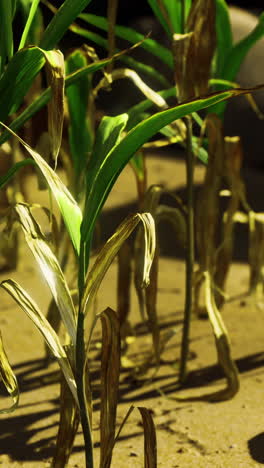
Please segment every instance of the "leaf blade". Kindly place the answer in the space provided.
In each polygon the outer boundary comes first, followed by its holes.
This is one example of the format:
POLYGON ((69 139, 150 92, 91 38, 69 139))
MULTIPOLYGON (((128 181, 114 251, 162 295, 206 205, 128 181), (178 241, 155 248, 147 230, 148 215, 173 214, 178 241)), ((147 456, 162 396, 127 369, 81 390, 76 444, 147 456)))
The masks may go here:
POLYGON ((56 358, 58 362, 75 399, 77 401, 76 385, 72 370, 64 350, 57 335, 44 316, 39 309, 37 305, 24 289, 16 282, 13 280, 9 279, 1 282, 0 287, 6 290, 9 294, 26 314, 28 315, 44 338, 47 344, 56 358))
POLYGON ((70 292, 64 276, 59 264, 54 254, 42 237, 40 229, 27 206, 22 204, 15 205, 15 209, 27 243, 37 262, 50 289, 61 316, 62 320, 74 346, 76 343, 76 316, 70 292))
POLYGON ((17 380, 15 375, 12 370, 6 353, 4 347, 1 334, 0 335, 0 375, 5 386, 13 401, 13 405, 8 408, 0 410, 0 414, 13 412, 17 408, 19 401, 19 392, 17 380))
POLYGON ((40 45, 41 48, 48 50, 54 48, 55 46, 62 37, 70 25, 81 12, 84 8, 88 6, 91 0, 65 0, 57 12, 54 16, 44 32, 40 45))

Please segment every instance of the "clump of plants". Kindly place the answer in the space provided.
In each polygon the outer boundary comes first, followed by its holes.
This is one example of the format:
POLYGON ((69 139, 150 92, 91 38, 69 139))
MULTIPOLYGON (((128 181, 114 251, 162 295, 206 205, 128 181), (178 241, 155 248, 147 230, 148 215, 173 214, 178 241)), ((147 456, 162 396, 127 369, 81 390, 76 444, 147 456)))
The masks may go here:
MULTIPOLYGON (((239 172, 242 156, 239 140, 223 137, 222 122, 227 99, 253 91, 238 88, 234 81, 238 69, 249 48, 263 35, 263 16, 254 32, 238 44, 233 45, 227 6, 224 0, 149 1, 154 13, 163 26, 171 42, 171 51, 149 37, 143 37, 133 30, 115 25, 118 2, 108 0, 107 19, 82 12, 91 2, 65 0, 58 11, 47 1, 43 2, 54 14, 49 24, 44 28, 39 0, 0 3, 5 20, 0 55, 0 91, 0 119, 3 130, 0 136, 1 149, 12 162, 2 170, 0 181, 4 201, 0 208, 7 238, 16 225, 21 229, 50 289, 53 298, 46 317, 23 287, 11 279, 3 280, 0 286, 10 294, 31 319, 42 334, 52 356, 57 360, 61 370, 61 400, 60 422, 53 466, 66 466, 79 424, 83 431, 87 467, 93 468, 92 417, 93 413, 92 384, 89 369, 89 354, 92 335, 97 322, 101 321, 102 328, 100 428, 100 467, 110 467, 113 448, 123 426, 116 432, 116 418, 121 351, 121 336, 125 339, 122 327, 129 312, 129 293, 130 273, 119 255, 119 279, 127 286, 118 288, 118 310, 95 311, 93 303, 105 274, 119 251, 126 252, 127 239, 136 230, 134 249, 126 255, 135 257, 135 283, 142 315, 146 308, 149 328, 153 338, 153 355, 158 365, 163 344, 161 339, 156 308, 158 261, 156 226, 162 219, 168 219, 179 233, 186 252, 186 292, 179 374, 180 386, 186 379, 191 314, 195 310, 209 316, 214 332, 219 362, 227 378, 227 388, 207 398, 214 400, 233 397, 239 387, 238 372, 232 359, 228 335, 219 310, 224 301, 225 280, 232 257, 233 227, 242 206, 255 234, 256 216, 247 204, 245 190, 239 172), (164 188, 147 186, 144 148, 176 142, 186 150, 187 189, 188 197, 186 206, 176 197, 174 209, 159 204, 164 188), (129 163, 133 166, 138 186, 138 213, 127 217, 97 254, 95 262, 91 264, 96 228, 102 208, 121 171, 129 163), (32 165, 41 186, 45 186, 59 207, 60 217, 55 219, 51 205, 45 210, 49 218, 49 236, 45 235, 34 215, 34 206, 28 203, 25 192, 21 201, 20 186, 14 184, 14 176, 26 165, 32 165), (97 110, 97 95, 116 79, 131 79, 145 99, 120 114, 102 116, 97 110), (135 47, 143 47, 160 58, 173 70, 175 81, 160 91, 154 90, 140 77, 140 72, 156 78, 164 87, 168 79, 129 55, 135 47), (196 227, 194 223, 193 175, 196 157, 208 166, 198 202, 196 227), (26 141, 27 132, 17 135, 27 122, 33 134, 37 115, 45 107, 47 111, 47 120, 34 147, 26 141), (85 40, 81 47, 60 52, 59 44, 69 28, 85 40), (23 11, 24 22, 18 47, 14 49, 13 20, 19 8, 23 11), (224 183, 229 202, 224 216, 220 216, 219 202, 224 183), (96 50, 91 47, 91 41, 106 49, 106 58, 99 59, 96 50), (70 258, 74 265, 74 280, 69 283, 66 273, 70 258), (123 50, 117 46, 119 36, 132 44, 123 50), (107 32, 105 37, 82 25, 92 25, 107 32), (197 246, 198 271, 194 272, 195 242, 197 246), (66 173, 66 184, 58 175, 58 166, 66 173), (194 119, 201 130, 200 134, 193 132, 194 119), (60 322, 64 329, 63 339, 58 334, 60 322), (129 68, 115 66, 122 60, 129 68), (163 140, 152 140, 159 133, 163 135, 163 140), (168 97, 173 99, 173 105, 167 103, 168 97)), ((153 467, 157 465, 155 430, 150 411, 140 406, 145 438, 145 466, 153 467)), ((1 340, 0 368, 2 379, 13 400, 13 406, 3 411, 14 411, 18 404, 19 389, 1 340)), ((251 289, 259 283, 260 268, 252 274, 251 289)))

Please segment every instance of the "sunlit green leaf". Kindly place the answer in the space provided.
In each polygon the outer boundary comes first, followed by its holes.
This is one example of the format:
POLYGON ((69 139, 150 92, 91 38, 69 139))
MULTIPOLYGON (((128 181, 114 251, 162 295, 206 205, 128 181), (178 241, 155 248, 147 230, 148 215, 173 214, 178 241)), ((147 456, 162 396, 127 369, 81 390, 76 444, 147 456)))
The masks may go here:
POLYGON ((37 10, 40 0, 32 0, 26 24, 23 30, 22 36, 20 42, 18 49, 19 50, 24 47, 31 27, 34 19, 35 13, 36 15, 37 10))
MULTIPOLYGON (((122 114, 115 117, 105 116, 102 119, 96 133, 94 145, 87 173, 87 185, 91 184, 93 180, 94 176, 98 171, 105 158, 110 151, 119 143, 121 137, 121 133, 124 129, 126 125, 128 117, 127 114, 122 114)), ((89 206, 87 206, 87 210, 89 210, 89 206)))
POLYGON ((59 264, 55 256, 45 240, 44 240, 39 226, 33 217, 28 207, 23 204, 15 204, 15 210, 22 228, 28 245, 39 265, 43 275, 43 277, 47 283, 52 293, 54 300, 57 305, 60 315, 68 333, 74 346, 76 343, 76 319, 75 312, 70 292, 64 276, 59 264))

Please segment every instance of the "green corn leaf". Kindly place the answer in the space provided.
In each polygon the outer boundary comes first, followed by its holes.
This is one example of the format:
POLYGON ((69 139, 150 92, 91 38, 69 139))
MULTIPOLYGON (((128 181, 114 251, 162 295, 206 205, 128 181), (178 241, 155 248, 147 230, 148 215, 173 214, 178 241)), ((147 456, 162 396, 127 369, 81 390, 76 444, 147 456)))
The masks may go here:
POLYGON ((39 226, 33 217, 28 206, 21 204, 16 204, 14 209, 18 216, 19 221, 25 236, 26 241, 38 264, 42 272, 43 276, 51 291, 62 320, 74 346, 76 343, 76 324, 77 322, 74 307, 69 289, 66 281, 57 259, 44 239, 39 226))
POLYGON ((70 25, 83 10, 84 8, 88 6, 91 0, 65 0, 57 12, 54 16, 44 32, 40 45, 40 47, 46 50, 54 48, 59 41, 67 30, 70 25))
POLYGON ((80 227, 82 220, 82 214, 79 207, 66 187, 58 176, 40 155, 35 151, 15 133, 9 128, 5 124, 1 123, 9 132, 16 137, 32 157, 42 173, 58 205, 74 247, 78 255, 79 252, 80 244, 80 227))
POLYGON ((7 116, 16 111, 27 93, 31 85, 34 78, 44 65, 45 63, 45 58, 41 50, 37 47, 29 47, 18 52, 13 56, 0 80, 0 120, 5 120, 7 116))
POLYGON ((264 36, 264 13, 262 13, 259 18, 259 21, 256 27, 243 39, 233 46, 227 55, 223 67, 223 76, 217 77, 218 78, 224 78, 225 80, 234 81, 234 80, 245 57, 249 51, 253 46, 256 42, 264 36))
MULTIPOLYGON (((264 13, 262 13, 259 18, 259 21, 255 28, 244 38, 233 46, 226 55, 223 64, 220 74, 217 78, 222 78, 228 81, 234 81, 242 63, 247 54, 256 42, 264 36, 264 13)), ((226 103, 221 103, 211 108, 209 112, 213 112, 221 116, 223 116, 226 107, 226 103)), ((223 89, 223 86, 220 85, 216 87, 219 90, 223 89)))
POLYGON ((213 72, 213 76, 218 77, 222 76, 222 69, 227 55, 232 47, 233 43, 231 27, 230 19, 229 14, 229 10, 225 0, 216 0, 216 25, 217 47, 216 54, 214 58, 213 72))
POLYGON ((19 402, 19 392, 18 385, 16 377, 13 372, 11 367, 6 353, 4 348, 1 333, 0 335, 0 375, 3 382, 8 392, 12 398, 13 402, 12 406, 4 409, 0 409, 0 414, 7 413, 14 411, 17 407, 19 402))
POLYGON ((106 243, 99 253, 95 262, 88 274, 85 283, 84 293, 82 299, 80 313, 86 315, 86 326, 85 326, 88 338, 88 344, 90 341, 92 331, 97 319, 94 315, 93 310, 91 306, 103 279, 108 269, 123 243, 131 234, 138 225, 140 221, 143 223, 145 244, 145 252, 143 260, 144 265, 143 270, 142 284, 145 288, 149 283, 149 278, 150 270, 154 256, 156 243, 154 220, 149 213, 142 213, 140 214, 132 215, 122 222, 112 237, 106 243))
MULTIPOLYGON (((80 178, 87 164, 89 153, 91 150, 93 137, 92 133, 91 124, 87 116, 88 102, 89 94, 91 87, 91 81, 89 76, 84 76, 66 89, 70 121, 69 128, 69 140, 71 153, 73 161, 75 178, 74 183, 77 193, 77 187, 80 182, 80 178)), ((73 73, 77 70, 87 66, 87 61, 84 55, 79 50, 75 50, 67 59, 66 64, 66 70, 67 74, 73 73)))
POLYGON ((246 55, 256 42, 264 36, 264 13, 262 13, 259 18, 259 21, 255 28, 244 38, 240 41, 234 45, 227 55, 223 65, 222 73, 223 71, 223 76, 219 76, 216 78, 224 78, 225 80, 234 81, 236 76, 243 61, 246 55))
POLYGON ((1 73, 7 61, 10 60, 13 54, 13 33, 12 29, 13 9, 14 6, 12 1, 0 0, 1 23, 0 34, 0 73, 1 73))
MULTIPOLYGON (((127 112, 129 119, 126 128, 127 131, 131 130, 134 126, 138 124, 142 118, 140 120, 139 116, 144 113, 152 107, 153 107, 153 103, 150 99, 146 99, 141 101, 137 104, 130 108, 127 112)), ((175 87, 171 87, 171 88, 164 90, 158 92, 165 100, 170 97, 175 97, 176 99, 176 89, 175 87)))
MULTIPOLYGON (((115 117, 105 116, 101 121, 96 133, 95 139, 94 146, 91 156, 87 173, 87 186, 91 185, 93 179, 100 169, 101 165, 109 152, 120 142, 121 134, 125 127, 127 122, 128 117, 127 114, 122 114, 115 117)), ((86 209, 89 210, 89 206, 86 205, 84 217, 86 214, 86 209)))
MULTIPOLYGON (((48 103, 51 98, 51 90, 52 89, 48 88, 13 121, 10 125, 10 129, 14 131, 18 130, 21 126, 25 124, 31 117, 48 103)), ((101 69, 115 58, 119 57, 121 55, 117 53, 117 55, 111 58, 104 59, 97 62, 91 64, 67 76, 65 80, 65 86, 66 88, 85 76, 93 73, 101 69)), ((7 113, 2 106, 9 106, 9 99, 7 99, 6 95, 0 94, 0 117, 2 111, 4 116, 8 114, 7 113), (3 101, 1 101, 1 97, 3 97, 3 101)), ((10 84, 7 77, 4 84, 8 86, 9 96, 14 94, 17 95, 16 91, 10 84)), ((0 145, 6 141, 10 137, 10 133, 7 131, 0 136, 0 145)), ((42 54, 41 49, 35 48, 41 55, 39 55, 42 61, 42 67, 45 63, 45 60, 42 54)), ((0 93, 4 86, 1 86, 1 79, 0 82, 0 93)), ((23 50, 21 50, 18 54, 22 54, 23 50)), ((12 80, 11 73, 10 74, 9 79, 12 80)), ((14 74, 19 68, 18 66, 16 71, 14 69, 14 74)), ((23 85, 22 81, 19 85, 23 85)))
POLYGON ((156 113, 134 127, 127 134, 106 156, 95 174, 88 189, 86 199, 86 212, 81 229, 83 242, 90 242, 96 220, 104 203, 116 180, 122 170, 131 158, 141 146, 165 126, 174 121, 194 112, 196 112, 220 101, 248 92, 241 89, 235 89, 209 95, 208 97, 196 99, 161 112, 156 113))
POLYGON ((29 158, 26 159, 21 161, 14 164, 4 175, 0 177, 0 189, 4 187, 11 179, 16 173, 21 168, 27 165, 33 165, 35 164, 34 160, 33 160, 29 158))
POLYGON ((52 353, 57 360, 68 384, 76 401, 78 401, 77 396, 75 379, 74 378, 71 367, 66 354, 57 335, 45 317, 41 312, 35 302, 21 286, 10 278, 9 280, 5 280, 0 283, 0 287, 6 290, 33 322, 44 338, 52 353))
MULTIPOLYGON (((159 44, 159 42, 149 38, 145 39, 145 36, 131 28, 115 25, 115 30, 116 36, 120 38, 128 41, 133 44, 143 41, 141 47, 157 57, 169 67, 173 69, 173 59, 170 50, 163 46, 159 44)), ((78 16, 83 20, 105 31, 108 31, 108 22, 106 18, 90 14, 82 14, 78 16)))
POLYGON ((40 0, 32 0, 26 24, 24 28, 20 42, 18 49, 19 50, 25 46, 28 35, 34 19, 40 0))

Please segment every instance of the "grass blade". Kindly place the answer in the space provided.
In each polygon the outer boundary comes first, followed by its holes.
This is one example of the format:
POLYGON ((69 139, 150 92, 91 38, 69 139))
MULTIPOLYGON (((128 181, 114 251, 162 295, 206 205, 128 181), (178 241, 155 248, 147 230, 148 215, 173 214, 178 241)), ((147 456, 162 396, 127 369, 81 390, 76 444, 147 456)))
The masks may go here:
POLYGON ((100 434, 100 468, 110 468, 115 438, 116 414, 118 397, 120 366, 120 325, 116 313, 108 307, 100 316, 102 327, 102 340, 101 377, 100 434))
POLYGON ((15 376, 9 363, 7 355, 4 348, 1 333, 0 335, 0 375, 3 382, 8 392, 12 398, 13 402, 12 406, 10 408, 2 409, 0 410, 0 414, 7 413, 14 411, 17 407, 19 402, 19 392, 17 380, 15 376))
POLYGON ((0 287, 6 290, 33 322, 44 338, 52 353, 57 360, 74 397, 77 403, 77 397, 75 380, 68 360, 65 352, 61 344, 57 335, 44 316, 39 309, 37 305, 24 289, 17 283, 10 279, 9 280, 5 280, 0 283, 0 287))
POLYGON ((50 167, 41 156, 8 127, 5 124, 1 123, 12 135, 16 137, 32 157, 38 166, 47 182, 55 199, 56 199, 66 226, 75 249, 77 253, 79 252, 80 242, 80 227, 82 219, 82 212, 65 185, 62 182, 58 176, 50 167))
POLYGON ((218 76, 218 78, 224 78, 225 80, 234 81, 234 80, 245 57, 248 52, 256 42, 264 36, 264 13, 262 13, 259 18, 259 21, 255 28, 244 38, 236 44, 232 48, 227 55, 223 67, 223 76, 218 76))
POLYGON ((26 24, 23 31, 18 50, 22 49, 25 45, 29 32, 30 29, 34 19, 40 0, 32 0, 32 1, 26 24))
POLYGON ((55 302, 56 303, 63 322, 74 346, 76 343, 76 319, 74 307, 69 289, 62 271, 58 262, 55 256, 45 240, 44 240, 39 226, 31 214, 29 207, 22 204, 16 204, 15 209, 27 243, 36 260, 51 291, 55 302))
POLYGON ((17 110, 30 87, 34 78, 44 65, 45 63, 45 59, 41 50, 37 47, 29 47, 18 52, 13 56, 0 80, 0 120, 5 120, 7 116, 11 114, 17 110))
POLYGON ((41 40, 40 47, 46 50, 53 49, 62 37, 67 30, 70 25, 83 10, 84 8, 88 6, 91 0, 65 0, 47 27, 41 40))
MULTIPOLYGON (((104 116, 101 121, 96 133, 94 145, 92 154, 90 158, 89 165, 87 173, 87 187, 89 185, 100 168, 102 163, 107 155, 112 149, 120 140, 122 131, 123 131, 126 125, 128 117, 127 114, 122 114, 115 117, 104 116)), ((87 204, 84 211, 84 218, 86 214, 86 210, 89 211, 89 207, 87 204)))
POLYGON ((228 7, 225 0, 216 0, 216 27, 217 45, 216 54, 214 59, 213 68, 213 76, 218 77, 222 76, 222 69, 227 55, 232 47, 233 43, 231 26, 228 7))

